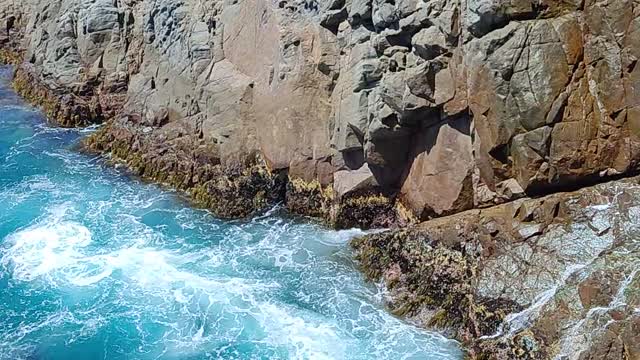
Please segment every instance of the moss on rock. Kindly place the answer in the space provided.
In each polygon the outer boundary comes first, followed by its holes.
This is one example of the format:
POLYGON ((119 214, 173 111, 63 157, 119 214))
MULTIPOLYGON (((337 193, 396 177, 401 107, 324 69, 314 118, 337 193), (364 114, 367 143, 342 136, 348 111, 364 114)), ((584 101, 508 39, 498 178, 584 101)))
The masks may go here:
POLYGON ((485 299, 475 296, 475 284, 479 263, 478 255, 467 251, 462 243, 451 245, 434 239, 428 232, 418 228, 413 228, 367 235, 354 239, 352 245, 362 270, 369 280, 376 281, 383 281, 390 290, 390 297, 387 304, 394 315, 414 317, 425 326, 442 330, 469 344, 475 339, 496 332, 507 314, 520 309, 514 302, 503 299, 485 299))
POLYGON ((5 65, 16 65, 20 64, 23 60, 23 55, 21 51, 14 50, 10 47, 6 47, 4 48, 0 48, 0 64, 5 65))
POLYGON ((332 217, 334 227, 339 229, 352 228, 370 229, 375 228, 393 228, 399 226, 398 217, 393 199, 374 188, 355 192, 347 194, 337 201, 334 207, 332 217))
POLYGON ((331 186, 323 186, 316 180, 308 182, 299 178, 289 178, 286 193, 286 204, 287 208, 291 213, 301 215, 321 218, 329 221, 331 217, 331 209, 334 197, 331 186))
POLYGON ((17 67, 14 76, 12 84, 15 91, 31 104, 40 107, 46 116, 48 120, 62 127, 74 127, 85 126, 103 121, 102 109, 99 103, 96 99, 86 98, 70 93, 54 91, 47 86, 41 83, 38 77, 25 63, 17 67))
POLYGON ((135 117, 127 117, 109 121, 99 130, 83 141, 83 148, 89 152, 109 154, 111 163, 123 163, 136 175, 150 181, 161 183, 186 192, 196 204, 210 210, 216 215, 223 218, 241 218, 246 217, 284 200, 287 182, 285 173, 271 171, 259 155, 255 154, 248 157, 242 166, 224 167, 216 156, 217 148, 196 137, 187 135, 168 141, 161 136, 157 138, 146 133, 144 127, 131 126, 131 122, 136 122, 135 117), (193 155, 203 153, 200 157, 193 155))

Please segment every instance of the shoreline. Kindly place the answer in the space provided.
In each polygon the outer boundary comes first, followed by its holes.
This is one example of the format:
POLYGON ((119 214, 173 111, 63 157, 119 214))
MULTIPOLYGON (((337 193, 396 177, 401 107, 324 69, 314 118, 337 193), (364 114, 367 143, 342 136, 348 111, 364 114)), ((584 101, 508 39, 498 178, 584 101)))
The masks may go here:
MULTIPOLYGON (((488 233, 487 229, 476 229, 467 234, 462 234, 459 227, 461 222, 466 224, 486 222, 486 217, 494 219, 504 208, 526 207, 526 203, 544 204, 547 199, 569 197, 601 187, 631 181, 640 182, 640 178, 632 176, 620 179, 605 181, 570 192, 558 192, 534 198, 523 198, 486 208, 470 210, 410 225, 399 226, 395 223, 384 231, 353 238, 350 243, 360 270, 369 281, 385 283, 389 292, 386 301, 387 310, 404 321, 408 321, 428 331, 435 331, 460 344, 466 359, 499 359, 503 356, 523 356, 527 359, 547 359, 547 348, 527 329, 517 335, 489 337, 503 325, 509 314, 525 310, 526 307, 505 299, 483 300, 478 304, 465 295, 456 301, 456 306, 449 300, 409 300, 414 297, 406 287, 409 283, 397 288, 398 280, 406 276, 432 276, 437 267, 449 274, 459 271, 459 277, 447 281, 454 287, 465 286, 463 293, 473 293, 473 287, 464 279, 463 274, 478 271, 471 268, 458 269, 458 265, 469 261, 468 255, 458 247, 457 242, 477 245, 484 241, 477 234, 488 233), (406 247, 414 256, 431 258, 438 265, 430 270, 413 274, 411 270, 398 270, 397 265, 370 260, 398 256, 396 252, 406 247), (484 320, 470 320, 468 312, 479 312, 470 318, 480 317, 484 320), (484 330, 472 336, 473 331, 479 331, 478 326, 484 330), (397 244, 395 248, 388 244, 397 244)), ((150 163, 139 158, 126 147, 113 146, 114 140, 99 139, 103 136, 119 136, 109 133, 108 128, 115 118, 102 123, 96 131, 83 137, 75 150, 98 157, 108 166, 115 167, 124 166, 128 176, 177 192, 190 206, 203 209, 222 219, 248 219, 260 212, 267 211, 280 203, 285 211, 293 217, 310 218, 328 228, 337 231, 361 227, 339 227, 327 219, 325 205, 333 197, 318 183, 310 184, 289 179, 277 180, 264 161, 259 158, 244 170, 232 170, 233 176, 226 175, 217 163, 209 179, 225 178, 221 186, 218 181, 206 188, 202 184, 185 188, 184 178, 153 174, 148 177, 146 168, 150 163), (212 203, 213 199, 232 197, 242 192, 243 184, 254 184, 258 181, 257 190, 241 196, 246 203, 229 206, 238 210, 223 215, 227 204, 212 203), (286 199, 291 196, 304 198, 311 197, 323 210, 319 213, 305 214, 299 206, 294 212, 286 199), (276 193, 285 194, 270 198, 263 197, 275 188, 280 188, 276 193), (222 195, 229 189, 234 189, 234 195, 222 195), (109 148, 98 148, 105 143, 109 148), (216 196, 207 196, 213 190, 216 196)), ((371 202, 375 206, 387 206, 387 199, 365 195, 356 197, 353 201, 360 209, 371 202)), ((40 109, 44 106, 36 100, 49 97, 45 96, 28 99, 18 92, 24 100, 40 109)), ((555 217, 538 219, 533 222, 542 222, 546 226, 553 225, 555 217)), ((444 289, 439 286, 421 291, 441 293, 444 289)), ((518 234, 505 241, 516 243, 522 241, 518 234)), ((537 230, 532 236, 545 236, 545 231, 537 230)), ((528 219, 520 219, 517 223, 530 226, 528 219)), ((307 204, 301 208, 308 211, 314 207, 307 204)), ((45 117, 54 125, 59 125, 44 113, 45 117)), ((476 255, 475 262, 486 260, 476 255)), ((503 232, 510 234, 514 230, 510 228, 503 232)), ((442 281, 441 275, 437 275, 437 281, 442 281)), ((143 127, 133 131, 144 131, 143 127)), ((123 138, 136 138, 129 135, 123 138)))
POLYGON ((3 109, 4 122, 0 122, 5 141, 0 151, 12 159, 0 166, 2 189, 8 207, 0 212, 1 231, 6 235, 0 255, 3 281, 9 285, 0 292, 4 311, 16 315, 1 318, 0 327, 11 330, 0 344, 2 353, 15 358, 49 356, 62 359, 74 354, 106 354, 113 357, 155 358, 171 348, 171 356, 271 357, 392 358, 396 348, 398 353, 428 356, 431 349, 458 360, 457 344, 398 320, 386 312, 376 296, 377 289, 364 281, 353 265, 345 240, 354 233, 339 233, 314 223, 277 213, 247 222, 221 221, 193 207, 174 192, 146 184, 85 155, 75 152, 71 145, 84 135, 82 130, 50 127, 42 115, 3 86, 10 106, 3 109), (243 345, 228 352, 230 341, 243 345), (367 310, 366 316, 358 316, 358 309, 367 310), (352 328, 357 321, 359 332, 352 328), (174 347, 176 341, 185 346, 174 347))
POLYGON ((30 28, 26 10, 9 8, 0 60, 17 65, 13 87, 27 101, 39 107, 52 123, 68 128, 102 122, 102 127, 82 140, 81 151, 99 155, 108 166, 124 166, 134 177, 174 189, 222 219, 248 218, 279 203, 293 216, 313 217, 331 229, 391 229, 351 241, 364 276, 389 288, 387 306, 392 313, 453 336, 468 348, 467 358, 545 360, 567 355, 571 360, 640 358, 639 276, 631 271, 640 252, 634 241, 635 203, 639 191, 640 141, 636 62, 637 16, 606 1, 595 3, 518 2, 507 5, 495 0, 479 10, 457 1, 410 2, 332 1, 319 9, 315 2, 180 2, 145 0, 86 7, 70 2, 76 17, 57 14, 61 9, 42 9, 56 21, 53 37, 45 26, 30 28), (96 15, 86 21, 80 14, 96 15))

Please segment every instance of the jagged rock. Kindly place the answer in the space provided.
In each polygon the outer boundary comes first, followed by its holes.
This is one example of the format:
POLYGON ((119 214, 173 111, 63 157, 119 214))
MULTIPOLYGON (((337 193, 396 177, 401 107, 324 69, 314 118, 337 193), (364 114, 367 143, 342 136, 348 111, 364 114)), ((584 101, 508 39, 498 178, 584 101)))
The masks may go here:
POLYGON ((349 16, 352 20, 353 23, 358 24, 371 20, 372 12, 372 0, 351 0, 351 6, 349 12, 349 16))
POLYGON ((373 0, 373 11, 372 15, 373 25, 378 29, 384 29, 391 26, 399 20, 399 15, 395 6, 391 3, 384 0, 373 0))
MULTIPOLYGON (((335 169, 357 169, 367 164, 386 193, 398 196, 403 188, 424 189, 398 198, 431 198, 423 184, 416 187, 411 174, 429 153, 426 148, 416 151, 415 143, 429 133, 431 144, 439 141, 433 129, 464 114, 472 120, 470 135, 474 157, 466 174, 473 174, 470 187, 475 206, 499 203, 523 196, 513 181, 527 194, 549 193, 576 183, 582 184, 637 171, 640 161, 638 79, 638 15, 630 0, 597 2, 530 0, 504 1, 402 1, 368 0, 309 2, 224 2, 219 0, 90 2, 66 0, 52 4, 36 0, 18 6, 12 1, 0 1, 0 14, 6 29, 0 58, 13 62, 26 61, 19 69, 37 84, 32 88, 16 86, 31 100, 43 106, 52 119, 67 126, 97 122, 122 114, 144 115, 155 132, 170 124, 182 132, 192 131, 179 124, 188 124, 200 138, 217 145, 223 165, 238 165, 258 150, 274 172, 291 168, 296 158, 330 159, 335 169)), ((469 176, 460 176, 453 189, 468 188, 469 176)), ((421 206, 411 206, 417 219, 431 213, 421 206)), ((457 192, 457 203, 467 207, 468 191, 457 192)))
POLYGON ((517 135, 513 138, 512 143, 513 164, 515 171, 515 177, 520 185, 524 188, 528 188, 537 182, 543 182, 548 178, 549 174, 544 172, 549 170, 549 166, 543 166, 545 163, 545 157, 549 150, 549 144, 552 128, 546 126, 526 133, 517 135))
MULTIPOLYGON (((64 0, 53 5, 37 0, 18 6, 9 1, 0 2, 0 14, 7 28, 2 58, 15 62, 21 56, 31 64, 20 67, 23 74, 29 71, 38 91, 17 86, 33 101, 45 107, 52 118, 66 125, 94 123, 122 113, 143 114, 156 129, 185 118, 202 138, 217 145, 224 164, 242 164, 245 157, 259 150, 273 170, 288 169, 297 157, 331 158, 336 168, 358 169, 366 163, 386 192, 399 194, 415 169, 428 152, 415 151, 413 143, 439 125, 466 113, 475 125, 470 131, 473 152, 471 189, 476 207, 521 197, 512 180, 528 194, 548 193, 575 183, 590 183, 602 178, 637 171, 640 157, 638 94, 638 14, 627 10, 631 0, 597 2, 529 0, 507 1, 403 1, 367 0, 288 3, 200 1, 95 1, 64 0)), ((412 208, 418 218, 425 213, 419 206, 412 208)), ((466 204, 466 195, 457 202, 466 204)), ((459 177, 466 185, 469 177, 459 177)))
POLYGON ((338 122, 334 129, 333 139, 335 148, 339 151, 346 152, 363 148, 364 142, 364 137, 368 124, 368 98, 369 92, 365 91, 349 94, 342 98, 338 109, 336 115, 338 122))
POLYGON ((342 170, 334 173, 334 188, 337 196, 342 197, 350 193, 360 190, 373 188, 379 186, 376 181, 374 176, 366 163, 360 169, 354 170, 342 170))
POLYGON ((432 26, 422 30, 413 36, 412 41, 412 45, 416 53, 425 60, 431 60, 447 52, 447 40, 445 34, 436 26, 432 26))
POLYGON ((333 29, 333 30, 337 29, 340 24, 348 18, 348 13, 345 7, 341 9, 329 10, 324 13, 323 17, 321 21, 321 25, 329 29, 333 29))
POLYGON ((458 119, 453 119, 439 126, 429 128, 418 135, 418 139, 413 150, 414 159, 409 172, 401 190, 401 197, 404 204, 422 219, 445 215, 468 209, 473 207, 473 195, 472 182, 473 164, 472 145, 468 118, 463 117, 458 119))
POLYGON ((635 224, 637 207, 634 203, 640 195, 639 178, 634 178, 609 184, 602 184, 573 193, 556 194, 538 199, 523 200, 483 210, 474 210, 429 221, 411 229, 368 235, 352 242, 364 271, 371 279, 385 281, 390 290, 386 301, 393 311, 455 335, 469 346, 471 357, 485 359, 597 359, 633 359, 638 357, 638 317, 640 273, 637 268, 639 247, 635 239, 638 227, 629 225, 630 220, 635 224))

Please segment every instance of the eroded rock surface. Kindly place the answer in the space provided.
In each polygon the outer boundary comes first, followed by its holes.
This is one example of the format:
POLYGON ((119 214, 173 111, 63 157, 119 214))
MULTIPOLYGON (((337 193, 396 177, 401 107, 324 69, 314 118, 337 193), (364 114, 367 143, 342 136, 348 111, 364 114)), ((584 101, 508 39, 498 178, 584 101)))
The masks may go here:
POLYGON ((390 290, 387 296, 389 307, 398 314, 407 315, 426 326, 438 328, 466 341, 471 357, 486 359, 640 359, 640 217, 640 179, 633 178, 587 188, 573 193, 560 193, 538 199, 525 199, 483 210, 474 210, 426 222, 412 229, 391 231, 371 235, 355 240, 353 244, 365 272, 371 279, 384 282, 390 290))
POLYGON ((138 175, 177 187, 222 217, 245 217, 276 203, 284 203, 291 212, 324 218, 337 227, 390 227, 432 220, 414 229, 371 236, 357 242, 361 260, 371 278, 384 278, 393 293, 391 305, 398 314, 411 314, 429 326, 447 329, 471 345, 472 355, 500 358, 638 359, 638 255, 635 243, 637 185, 633 181, 597 186, 571 195, 559 194, 528 201, 526 197, 547 195, 638 173, 640 166, 640 5, 637 0, 52 0, 0 0, 0 62, 16 65, 15 87, 26 99, 41 106, 51 120, 64 127, 108 122, 84 142, 86 149, 107 155, 114 162, 123 162, 138 175))
MULTIPOLYGON (((544 194, 637 172, 640 157, 638 73, 640 8, 635 0, 578 1, 518 0, 281 0, 232 1, 228 0, 71 0, 14 2, 0 0, 0 17, 4 25, 0 57, 5 62, 19 63, 15 87, 31 101, 41 104, 51 119, 66 127, 110 120, 112 124, 101 131, 117 134, 130 128, 136 143, 158 142, 150 147, 130 146, 136 158, 149 159, 145 149, 176 153, 176 142, 162 139, 179 137, 190 149, 216 148, 210 156, 223 173, 237 171, 258 156, 268 172, 285 173, 293 183, 279 200, 287 202, 291 211, 324 217, 335 223, 347 198, 369 206, 369 210, 386 221, 355 221, 350 225, 417 222, 470 209, 503 203, 528 195, 544 194), (304 202, 312 192, 316 200, 304 202)), ((95 144, 98 139, 115 139, 109 134, 94 136, 95 149, 111 151, 113 144, 95 144)))

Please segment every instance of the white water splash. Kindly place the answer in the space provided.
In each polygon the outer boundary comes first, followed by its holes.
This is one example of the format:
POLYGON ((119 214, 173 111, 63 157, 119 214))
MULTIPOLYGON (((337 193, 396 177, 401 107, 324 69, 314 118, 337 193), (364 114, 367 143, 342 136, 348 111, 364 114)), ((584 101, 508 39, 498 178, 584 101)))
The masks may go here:
POLYGON ((53 272, 60 269, 73 268, 80 257, 79 249, 88 245, 91 241, 91 234, 87 228, 79 224, 71 222, 56 222, 51 224, 34 226, 10 236, 6 242, 12 244, 2 257, 1 262, 5 267, 12 266, 13 277, 22 281, 32 281, 39 277, 48 275, 53 272))

